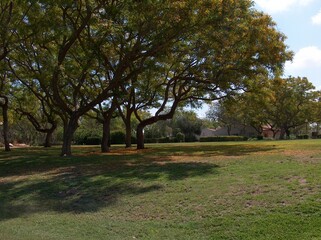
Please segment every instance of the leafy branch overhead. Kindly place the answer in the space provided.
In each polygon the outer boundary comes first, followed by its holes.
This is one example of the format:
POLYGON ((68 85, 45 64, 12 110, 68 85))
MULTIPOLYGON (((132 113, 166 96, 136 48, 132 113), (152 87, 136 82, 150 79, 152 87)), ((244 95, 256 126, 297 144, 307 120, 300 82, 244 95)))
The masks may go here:
POLYGON ((272 18, 254 9, 250 0, 233 0, 221 1, 216 0, 196 1, 189 0, 179 1, 110 1, 73 0, 61 1, 30 0, 25 2, 1 1, 1 66, 1 75, 8 73, 10 77, 9 90, 12 84, 28 89, 46 109, 50 108, 61 120, 63 127, 63 142, 61 155, 70 155, 73 136, 81 121, 81 118, 93 109, 103 111, 106 121, 118 111, 126 123, 134 115, 139 121, 137 133, 139 147, 144 148, 141 133, 146 126, 158 121, 172 118, 176 109, 187 104, 198 106, 204 101, 219 99, 241 89, 246 89, 248 80, 255 78, 257 74, 267 74, 272 75, 282 70, 283 64, 293 56, 284 43, 285 36, 278 31, 272 18), (144 118, 140 116, 141 111, 147 111, 156 107, 156 115, 144 118), (99 108, 101 104, 109 106, 110 110, 99 108))

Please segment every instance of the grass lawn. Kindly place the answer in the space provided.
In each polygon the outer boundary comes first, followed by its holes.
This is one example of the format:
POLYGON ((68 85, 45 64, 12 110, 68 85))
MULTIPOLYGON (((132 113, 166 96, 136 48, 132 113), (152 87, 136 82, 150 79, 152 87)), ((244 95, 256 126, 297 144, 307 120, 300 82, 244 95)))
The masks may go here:
POLYGON ((321 239, 321 140, 301 140, 299 141, 259 141, 236 143, 207 143, 147 145, 147 150, 139 151, 134 149, 126 150, 122 147, 114 148, 110 154, 99 154, 99 147, 74 147, 74 156, 69 158, 57 157, 60 149, 56 148, 47 149, 37 148, 14 149, 11 153, 0 152, 0 240, 28 239, 32 240, 43 239, 47 240, 90 239, 272 239, 321 239))

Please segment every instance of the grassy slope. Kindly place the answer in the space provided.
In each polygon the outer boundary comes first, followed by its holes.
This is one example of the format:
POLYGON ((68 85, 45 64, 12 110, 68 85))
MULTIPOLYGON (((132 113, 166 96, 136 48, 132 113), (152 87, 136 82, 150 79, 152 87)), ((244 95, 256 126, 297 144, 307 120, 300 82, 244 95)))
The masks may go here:
POLYGON ((49 239, 204 239, 321 239, 321 140, 304 140, 298 141, 227 143, 208 143, 160 145, 148 145, 149 149, 142 151, 118 149, 107 155, 99 154, 99 148, 88 147, 75 148, 75 156, 71 158, 58 158, 58 149, 47 150, 40 148, 16 149, 11 153, 0 152, 0 239, 49 239))

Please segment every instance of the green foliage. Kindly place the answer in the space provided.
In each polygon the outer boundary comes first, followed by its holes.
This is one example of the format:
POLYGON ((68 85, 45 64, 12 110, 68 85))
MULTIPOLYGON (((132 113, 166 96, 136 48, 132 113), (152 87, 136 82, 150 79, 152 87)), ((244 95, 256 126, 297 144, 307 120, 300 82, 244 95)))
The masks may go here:
POLYGON ((200 142, 218 142, 235 141, 247 141, 248 139, 247 137, 241 136, 215 136, 211 137, 202 137, 200 138, 200 142))
POLYGON ((147 141, 157 142, 162 141, 156 139, 166 139, 169 135, 171 140, 165 142, 182 142, 180 141, 187 142, 193 142, 197 141, 197 137, 195 137, 201 133, 201 128, 203 124, 203 121, 197 117, 196 113, 192 111, 178 110, 177 109, 173 119, 165 121, 159 121, 145 128, 145 139, 154 139, 147 141))
POLYGON ((131 136, 131 142, 132 144, 136 144, 137 143, 137 139, 136 136, 131 136))
MULTIPOLYGON (((120 109, 126 105, 129 110, 137 116, 139 111, 145 112, 152 108, 157 108, 156 115, 150 119, 140 116, 139 122, 145 126, 161 120, 171 119, 176 109, 185 105, 199 106, 202 100, 218 99, 239 89, 244 89, 246 80, 252 78, 261 73, 275 74, 292 56, 284 42, 285 36, 277 30, 275 24, 269 16, 253 8, 252 1, 247 0, 205 1, 98 1, 81 0, 77 1, 55 1, 42 0, 38 1, 3 1, 0 5, 1 11, 0 44, 0 56, 5 55, 8 61, 0 63, 0 68, 14 72, 14 78, 27 88, 51 110, 61 118, 64 128, 62 155, 71 155, 70 141, 73 137, 77 140, 92 136, 85 131, 76 136, 72 136, 83 116, 101 103, 116 99, 120 109)), ((200 124, 191 114, 177 121, 176 126, 185 136, 185 141, 195 141, 195 137, 200 131, 200 124)), ((92 138, 102 134, 93 133, 92 138)), ((10 83, 7 88, 11 90, 10 83)))
POLYGON ((145 138, 155 138, 153 139, 165 137, 171 134, 173 129, 169 128, 169 122, 167 121, 160 121, 156 123, 148 126, 145 129, 144 134, 145 138))
POLYGON ((305 135, 297 135, 296 138, 299 139, 309 139, 309 135, 307 134, 303 134, 305 135))
POLYGON ((176 140, 179 142, 184 142, 185 140, 185 135, 183 133, 179 132, 176 134, 176 140))
POLYGON ((78 135, 75 135, 74 143, 78 145, 99 145, 101 142, 101 137, 97 136, 94 136, 90 134, 88 135, 82 135, 76 134, 78 135))
POLYGON ((285 134, 289 137, 290 132, 303 125, 315 120, 318 110, 317 99, 318 93, 314 91, 314 86, 305 78, 296 77, 282 78, 276 77, 271 79, 265 75, 262 75, 248 82, 248 91, 242 93, 219 101, 213 104, 207 114, 208 118, 215 120, 222 126, 229 127, 236 123, 252 127, 256 130, 258 135, 262 135, 264 125, 275 131, 278 130, 281 132, 280 137, 283 138, 285 134))
POLYGON ((124 144, 125 142, 125 133, 122 131, 113 131, 115 132, 111 132, 111 137, 110 135, 111 140, 111 144, 124 144))
POLYGON ((175 137, 179 133, 183 133, 184 135, 184 141, 189 142, 193 142, 197 141, 196 135, 200 135, 202 126, 203 123, 201 119, 198 118, 195 112, 191 111, 177 111, 174 116, 173 120, 171 122, 171 126, 174 130, 173 133, 175 137))
POLYGON ((98 123, 97 123, 95 119, 87 118, 89 117, 84 117, 81 122, 80 127, 79 127, 74 135, 74 143, 78 145, 97 145, 101 143, 102 133, 101 128, 102 130, 102 126, 98 123))
POLYGON ((176 142, 176 139, 168 137, 164 137, 160 138, 145 138, 144 141, 146 143, 171 143, 176 142))

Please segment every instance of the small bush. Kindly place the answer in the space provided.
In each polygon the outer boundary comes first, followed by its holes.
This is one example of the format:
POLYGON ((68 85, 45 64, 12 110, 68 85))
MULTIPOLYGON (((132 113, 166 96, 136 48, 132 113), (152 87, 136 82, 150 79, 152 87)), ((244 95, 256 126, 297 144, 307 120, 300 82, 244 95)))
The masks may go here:
POLYGON ((200 138, 200 142, 217 142, 234 141, 247 141, 248 139, 247 137, 241 136, 215 136, 211 137, 202 137, 200 138))
POLYGON ((184 142, 185 140, 185 134, 184 134, 180 132, 179 131, 176 135, 176 141, 179 142, 184 142))

